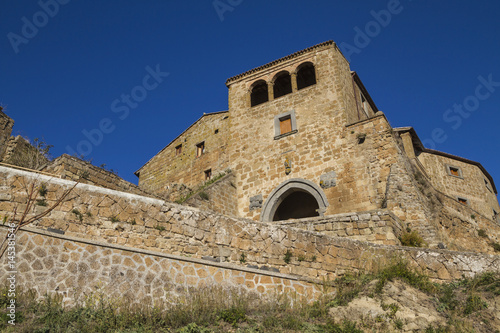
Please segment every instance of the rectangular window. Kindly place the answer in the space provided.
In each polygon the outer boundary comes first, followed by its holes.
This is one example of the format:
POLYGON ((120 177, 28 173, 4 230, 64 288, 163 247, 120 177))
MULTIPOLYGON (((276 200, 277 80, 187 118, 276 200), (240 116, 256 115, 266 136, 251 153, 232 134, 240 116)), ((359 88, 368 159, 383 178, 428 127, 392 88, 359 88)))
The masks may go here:
POLYGON ((285 112, 275 116, 274 119, 274 139, 277 140, 283 137, 291 135, 297 133, 297 125, 295 115, 295 110, 290 110, 292 111, 285 112))
POLYGON ((176 156, 181 154, 182 152, 182 144, 181 144, 175 147, 175 154, 176 156))
POLYGON ((280 134, 284 134, 292 131, 292 128, 291 119, 289 115, 288 117, 280 119, 280 134))
POLYGON ((458 202, 464 205, 468 205, 468 199, 459 197, 457 199, 458 202))
POLYGON ((496 221, 500 222, 500 218, 498 212, 493 209, 493 220, 496 221))
POLYGON ((202 142, 196 145, 196 157, 198 157, 202 155, 203 153, 204 155, 205 149, 205 144, 206 143, 202 142))
POLYGON ((213 170, 209 169, 205 171, 204 172, 205 176, 205 180, 210 180, 212 176, 212 171, 213 170))
POLYGON ((446 168, 448 175, 455 177, 456 177, 464 179, 463 178, 462 170, 458 167, 450 165, 446 165, 446 168))

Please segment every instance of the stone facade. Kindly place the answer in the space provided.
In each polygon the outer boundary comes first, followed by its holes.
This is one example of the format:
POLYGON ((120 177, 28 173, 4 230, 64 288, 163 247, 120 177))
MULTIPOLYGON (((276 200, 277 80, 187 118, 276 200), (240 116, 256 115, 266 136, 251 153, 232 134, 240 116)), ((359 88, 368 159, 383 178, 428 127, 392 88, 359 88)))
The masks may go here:
POLYGON ((235 179, 233 174, 229 173, 214 183, 197 192, 184 202, 187 205, 206 210, 211 210, 227 216, 237 216, 236 195, 235 179))
MULTIPOLYGON (((273 221, 365 211, 388 207, 400 218, 416 227, 429 236, 430 243, 440 243, 432 220, 435 216, 425 197, 420 196, 415 183, 417 172, 427 178, 436 190, 459 201, 465 199, 469 207, 492 220, 500 210, 493 180, 480 164, 458 157, 424 148, 412 128, 393 129, 383 113, 379 111, 357 74, 350 70, 349 64, 335 44, 330 41, 306 49, 233 77, 227 80, 229 111, 204 116, 184 132, 138 171, 140 187, 160 193, 173 184, 183 184, 194 189, 204 182, 203 170, 230 168, 235 178, 237 216, 263 221, 273 221), (408 202, 387 202, 398 196, 393 192, 400 187, 406 188, 417 200, 408 202), (194 151, 196 143, 206 141, 213 150, 200 162, 194 151), (219 127, 222 114, 225 121, 224 134, 219 142, 214 141, 214 128, 219 127), (187 155, 175 156, 175 147, 187 141, 187 155), (447 174, 449 166, 458 168, 462 178, 447 174), (392 172, 409 174, 406 178, 401 175, 391 179, 392 172), (396 184, 395 179, 406 180, 396 184), (180 170, 188 171, 189 176, 180 170)), ((236 203, 225 201, 232 206, 236 203)))
POLYGON ((183 184, 192 189, 218 174, 225 172, 228 167, 227 149, 229 132, 229 117, 227 111, 223 111, 204 115, 196 122, 175 139, 136 172, 139 177, 139 186, 147 191, 161 195, 169 194, 169 189, 177 184, 183 184))

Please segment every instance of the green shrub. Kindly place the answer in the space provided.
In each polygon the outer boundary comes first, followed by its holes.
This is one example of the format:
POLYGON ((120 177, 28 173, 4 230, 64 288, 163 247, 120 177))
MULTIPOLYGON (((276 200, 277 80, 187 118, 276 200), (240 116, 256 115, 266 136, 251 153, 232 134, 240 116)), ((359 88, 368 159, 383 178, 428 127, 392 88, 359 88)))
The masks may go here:
POLYGON ((239 263, 245 263, 246 261, 246 257, 245 253, 241 253, 239 261, 241 262, 239 263))
POLYGON ((284 259, 285 263, 289 264, 291 260, 292 256, 292 252, 291 254, 290 250, 287 250, 284 256, 284 259))
POLYGON ((38 189, 38 192, 40 196, 45 197, 48 191, 45 183, 41 183, 38 189))
POLYGON ((487 236, 488 238, 486 231, 483 229, 479 229, 478 232, 478 236, 486 238, 487 236))
POLYGON ((468 315, 474 312, 487 308, 487 303, 481 299, 481 297, 477 295, 473 294, 467 298, 465 303, 464 314, 468 315))
POLYGON ((422 247, 425 243, 423 239, 417 231, 413 231, 409 232, 404 232, 400 238, 401 243, 403 246, 418 247, 422 247))
POLYGON ((119 222, 119 220, 117 216, 116 215, 112 215, 114 216, 111 216, 110 221, 114 223, 117 222, 119 222))
POLYGON ((234 307, 230 307, 232 308, 222 310, 220 311, 218 316, 218 320, 222 320, 234 326, 236 326, 238 322, 241 322, 246 321, 246 316, 245 312, 242 308, 234 307))
POLYGON ((410 285, 420 290, 428 293, 432 293, 436 291, 436 286, 430 282, 429 278, 426 275, 416 272, 408 267, 408 265, 404 260, 399 260, 394 263, 378 272, 375 276, 378 280, 375 290, 377 293, 381 293, 383 288, 388 281, 392 281, 393 279, 398 278, 406 282, 410 285))
POLYGON ((494 249, 495 251, 500 252, 500 244, 496 242, 492 242, 491 245, 494 249))

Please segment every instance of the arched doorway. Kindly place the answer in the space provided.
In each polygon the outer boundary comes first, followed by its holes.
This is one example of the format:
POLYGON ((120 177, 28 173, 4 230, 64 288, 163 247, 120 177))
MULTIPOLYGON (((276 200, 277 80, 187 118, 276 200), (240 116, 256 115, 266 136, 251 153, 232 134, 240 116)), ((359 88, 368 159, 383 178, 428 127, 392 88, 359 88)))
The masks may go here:
POLYGON ((319 216, 319 211, 318 213, 319 206, 315 198, 310 194, 304 191, 295 191, 291 190, 289 194, 285 194, 280 204, 278 205, 273 217, 272 221, 276 221, 309 217, 319 216))
POLYGON ((287 181, 279 185, 270 195, 264 204, 260 220, 266 222, 318 216, 322 216, 324 213, 328 204, 326 197, 320 187, 310 181, 303 179, 295 178, 287 181))

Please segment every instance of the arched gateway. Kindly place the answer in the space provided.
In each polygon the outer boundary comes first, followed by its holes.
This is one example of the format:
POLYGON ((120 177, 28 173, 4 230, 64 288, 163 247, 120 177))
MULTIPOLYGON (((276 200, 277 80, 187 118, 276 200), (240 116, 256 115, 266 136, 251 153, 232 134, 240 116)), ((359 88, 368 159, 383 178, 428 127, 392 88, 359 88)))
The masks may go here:
POLYGON ((264 204, 261 215, 260 220, 266 222, 291 219, 292 218, 301 218, 318 216, 322 216, 326 210, 328 203, 326 196, 320 187, 312 182, 304 179, 296 178, 285 181, 279 185, 270 195, 264 204))

